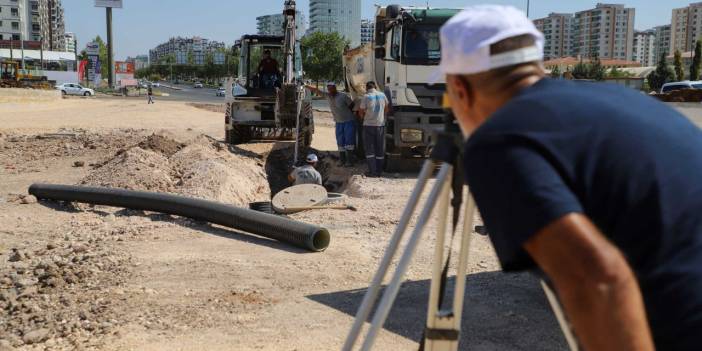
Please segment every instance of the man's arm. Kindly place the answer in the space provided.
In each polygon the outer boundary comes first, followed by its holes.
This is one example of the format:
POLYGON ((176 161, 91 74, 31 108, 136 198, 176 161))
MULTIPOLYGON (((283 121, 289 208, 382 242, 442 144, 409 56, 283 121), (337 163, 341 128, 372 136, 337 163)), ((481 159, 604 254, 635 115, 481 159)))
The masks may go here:
POLYGON ((525 249, 552 281, 562 304, 578 338, 585 350, 605 351, 610 350, 654 350, 652 338, 648 325, 641 293, 635 276, 623 255, 614 245, 610 243, 588 218, 580 214, 569 214, 551 223, 524 244, 525 249))

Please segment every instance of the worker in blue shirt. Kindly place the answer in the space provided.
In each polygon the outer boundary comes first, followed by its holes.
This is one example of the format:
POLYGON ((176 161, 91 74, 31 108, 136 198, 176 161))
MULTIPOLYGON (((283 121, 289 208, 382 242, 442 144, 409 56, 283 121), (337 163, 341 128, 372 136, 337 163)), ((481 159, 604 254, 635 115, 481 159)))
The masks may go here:
POLYGON ((586 350, 701 350, 702 312, 702 131, 669 106, 631 89, 603 83, 582 83, 547 79, 542 65, 544 37, 519 9, 504 6, 484 5, 469 7, 446 23, 441 30, 442 56, 438 76, 445 75, 453 112, 467 140, 463 157, 464 175, 477 203, 504 271, 540 270, 550 279, 580 345, 586 350))

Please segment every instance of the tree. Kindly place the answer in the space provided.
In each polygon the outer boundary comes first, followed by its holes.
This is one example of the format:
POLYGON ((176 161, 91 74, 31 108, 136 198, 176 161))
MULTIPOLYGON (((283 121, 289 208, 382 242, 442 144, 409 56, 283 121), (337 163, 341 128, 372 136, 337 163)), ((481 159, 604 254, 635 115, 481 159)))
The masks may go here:
POLYGON ((325 80, 339 82, 343 76, 343 66, 342 57, 344 48, 348 45, 347 41, 337 33, 326 33, 316 32, 305 37, 302 41, 302 49, 303 67, 307 77, 317 82, 325 80))
POLYGON ((657 66, 656 70, 650 73, 647 78, 650 89, 655 91, 659 91, 664 84, 673 80, 675 74, 672 70, 668 65, 666 59, 666 55, 662 54, 657 66))
POLYGON ((582 59, 581 59, 579 63, 575 65, 573 69, 572 74, 575 79, 588 79, 588 75, 589 71, 588 65, 584 63, 582 59))
POLYGON ((679 50, 676 50, 674 54, 674 62, 675 74, 678 81, 683 81, 685 77, 684 76, 684 72, 683 67, 682 58, 681 54, 679 50))
POLYGON ((589 63, 588 68, 588 79, 590 79, 600 81, 604 80, 605 76, 606 70, 597 56, 595 59, 589 63))
POLYGON ((615 67, 608 72, 607 77, 610 78, 628 78, 633 76, 633 74, 629 72, 624 71, 615 67))
POLYGON ((551 77, 554 78, 561 78, 561 72, 559 66, 556 65, 552 70, 551 73, 551 77))
POLYGON ((695 47, 694 56, 690 70, 690 80, 698 80, 700 76, 700 70, 702 63, 702 40, 698 40, 695 47))

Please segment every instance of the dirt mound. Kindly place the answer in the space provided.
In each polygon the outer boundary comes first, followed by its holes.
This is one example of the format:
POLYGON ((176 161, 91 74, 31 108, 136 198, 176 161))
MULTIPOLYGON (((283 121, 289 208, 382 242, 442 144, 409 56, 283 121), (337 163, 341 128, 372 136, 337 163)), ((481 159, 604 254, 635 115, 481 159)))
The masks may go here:
POLYGON ((172 156, 185 146, 185 145, 163 135, 153 134, 137 145, 142 149, 147 150, 151 150, 162 154, 168 157, 172 156))
POLYGON ((227 203, 244 207, 250 202, 268 198, 270 193, 264 172, 257 159, 231 153, 220 144, 207 137, 201 136, 184 144, 162 135, 151 135, 135 147, 119 153, 113 158, 83 179, 81 184, 135 190, 174 193, 227 203))
POLYGON ((349 179, 346 187, 345 194, 351 197, 360 198, 377 199, 382 197, 381 192, 379 187, 377 187, 373 181, 363 177, 359 175, 354 175, 349 179))

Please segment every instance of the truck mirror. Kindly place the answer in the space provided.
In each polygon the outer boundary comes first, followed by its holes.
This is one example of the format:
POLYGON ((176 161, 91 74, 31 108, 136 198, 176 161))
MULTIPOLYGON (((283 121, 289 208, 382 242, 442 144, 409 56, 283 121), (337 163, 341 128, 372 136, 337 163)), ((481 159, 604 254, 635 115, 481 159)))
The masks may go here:
POLYGON ((386 19, 391 20, 393 20, 397 18, 400 14, 400 6, 398 5, 388 5, 386 9, 386 19))
POLYGON ((375 49, 375 58, 378 59, 384 59, 386 55, 386 52, 384 47, 379 47, 375 49))

